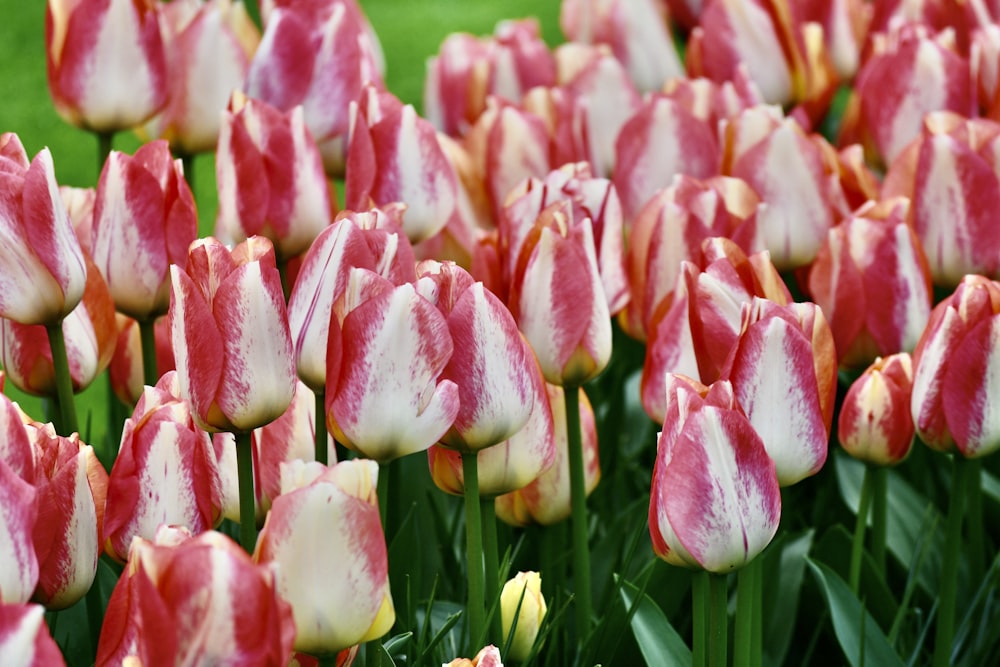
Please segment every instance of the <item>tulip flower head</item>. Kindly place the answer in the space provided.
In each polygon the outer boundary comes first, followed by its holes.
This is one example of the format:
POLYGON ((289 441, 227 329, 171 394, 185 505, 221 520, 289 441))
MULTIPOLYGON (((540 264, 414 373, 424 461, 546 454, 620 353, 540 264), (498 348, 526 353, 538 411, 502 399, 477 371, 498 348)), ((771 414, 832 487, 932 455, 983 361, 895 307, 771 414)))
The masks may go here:
POLYGON ((139 125, 161 109, 167 101, 167 67, 156 6, 152 0, 48 0, 46 16, 47 71, 49 87, 57 112, 71 124, 99 133, 109 133, 139 125))
POLYGON ((838 420, 838 438, 842 446, 852 457, 878 465, 895 465, 906 458, 912 446, 915 428, 910 411, 913 377, 912 359, 909 353, 901 352, 886 358, 877 358, 850 387, 844 399, 838 420))
POLYGON ((166 141, 156 141, 140 147, 133 157, 113 150, 104 166, 98 186, 92 233, 94 260, 107 281, 118 311, 138 319, 150 319, 166 313, 169 305, 169 264, 185 262, 188 248, 198 235, 196 211, 193 196, 184 176, 181 161, 173 159, 166 141))
POLYGON ((722 380, 708 387, 688 378, 672 375, 668 380, 667 414, 658 442, 651 492, 649 527, 656 555, 672 564, 724 573, 740 568, 758 555, 770 542, 777 530, 781 511, 780 489, 774 463, 769 456, 762 440, 740 408, 729 382, 722 380))
POLYGON ((19 138, 13 133, 0 134, 0 191, 6 193, 0 203, 0 316, 22 324, 55 324, 71 313, 82 299, 87 279, 87 268, 84 256, 56 184, 53 161, 48 149, 43 149, 29 162, 19 138))
POLYGON ((499 650, 496 646, 488 645, 480 650, 473 659, 463 658, 457 658, 448 663, 443 664, 442 667, 503 667, 503 665, 499 650))
POLYGON ((127 566, 110 597, 97 649, 97 666, 127 665, 138 658, 138 664, 208 664, 230 667, 253 664, 263 667, 285 667, 291 654, 295 629, 289 605, 278 595, 275 569, 252 563, 250 556, 228 537, 216 531, 209 531, 193 537, 185 530, 164 526, 157 533, 154 541, 136 538, 130 547, 127 566))
POLYGON ((21 478, 4 460, 0 458, 0 558, 6 565, 0 569, 0 603, 25 603, 30 599, 39 580, 39 564, 33 542, 33 533, 38 515, 37 492, 32 483, 21 478))
POLYGON ((502 620, 504 643, 509 645, 508 657, 513 660, 525 660, 530 654, 547 611, 547 606, 541 591, 541 578, 538 572, 519 572, 516 576, 505 583, 500 594, 500 605, 502 620))
POLYGON ((327 365, 326 406, 328 426, 338 441, 370 458, 384 462, 418 451, 424 451, 448 432, 459 412, 459 391, 456 383, 441 376, 452 355, 454 347, 445 316, 410 283, 394 286, 386 279, 360 269, 352 269, 348 290, 351 294, 342 324, 331 318, 327 365))
POLYGON ((321 472, 319 476, 299 487, 283 486, 281 494, 275 499, 259 537, 254 555, 255 563, 277 563, 277 591, 292 607, 296 627, 295 649, 310 653, 335 653, 353 645, 382 637, 394 623, 395 613, 389 589, 387 555, 375 491, 379 467, 372 461, 354 460, 340 463, 321 472))
POLYGON ((978 458, 1000 449, 1000 422, 996 415, 995 378, 1000 370, 1000 355, 995 341, 1000 329, 1000 283, 977 275, 967 275, 952 294, 935 307, 913 355, 914 370, 911 412, 919 437, 933 449, 941 451, 956 451, 968 458, 978 458))
POLYGON ((215 238, 201 239, 190 247, 186 270, 177 265, 171 266, 172 288, 170 311, 171 336, 182 397, 190 401, 193 417, 200 426, 209 430, 248 431, 268 423, 284 413, 291 401, 295 385, 295 368, 285 303, 272 245, 264 237, 252 237, 231 251, 215 238))

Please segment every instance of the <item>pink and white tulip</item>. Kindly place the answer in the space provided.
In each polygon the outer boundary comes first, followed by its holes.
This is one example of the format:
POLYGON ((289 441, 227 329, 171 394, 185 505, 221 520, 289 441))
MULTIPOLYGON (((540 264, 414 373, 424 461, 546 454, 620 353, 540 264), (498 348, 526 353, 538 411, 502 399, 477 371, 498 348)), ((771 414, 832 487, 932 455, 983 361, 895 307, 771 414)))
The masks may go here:
POLYGON ((231 251, 215 238, 199 240, 190 248, 186 270, 177 265, 171 266, 172 288, 170 311, 171 335, 181 396, 190 401, 193 417, 201 427, 212 430, 248 431, 268 423, 283 414, 291 401, 295 384, 295 366, 284 297, 271 243, 263 237, 252 237, 231 251))
POLYGON ((913 365, 910 353, 900 352, 885 358, 877 358, 850 387, 844 399, 839 416, 837 433, 840 444, 852 457, 872 464, 884 466, 897 464, 908 456, 914 440, 915 427, 911 416, 910 407, 913 384, 913 365))
POLYGON ((4 657, 6 663, 12 667, 62 667, 66 664, 61 651, 51 636, 45 621, 44 608, 39 605, 29 604, 8 604, 0 603, 0 652, 4 657))
POLYGON ((155 141, 139 148, 133 157, 113 150, 106 162, 98 184, 92 232, 92 253, 96 264, 105 278, 118 311, 137 319, 152 319, 167 312, 169 304, 169 265, 186 261, 188 246, 198 237, 197 216, 193 195, 184 177, 181 161, 173 159, 166 141, 155 141))
POLYGON ((302 108, 298 107, 282 112, 264 102, 234 92, 224 116, 220 132, 216 162, 216 174, 219 190, 219 206, 215 233, 224 240, 237 243, 256 235, 265 236, 271 240, 280 259, 284 261, 305 251, 320 232, 330 223, 331 195, 316 143, 304 123, 302 108))
POLYGON ((83 253, 62 200, 55 178, 53 161, 49 149, 42 149, 30 162, 17 134, 7 133, 0 136, 0 190, 9 193, 0 203, 0 316, 24 324, 55 324, 72 312, 82 298, 87 279, 87 269, 83 253))
POLYGON ((968 458, 979 458, 1000 449, 1000 421, 996 413, 995 379, 1000 371, 1000 348, 996 343, 1000 334, 1000 283, 977 275, 965 276, 952 295, 935 307, 913 355, 914 372, 911 411, 918 435, 931 448, 941 451, 956 451, 968 458))
POLYGON ((31 481, 24 480, 4 461, 0 459, 0 561, 5 565, 0 570, 0 603, 25 603, 32 597, 39 579, 39 565, 33 541, 33 535, 38 515, 37 492, 31 481))
POLYGON ((657 445, 657 453, 652 482, 649 515, 649 527, 655 553, 670 564, 701 569, 716 573, 726 573, 750 563, 770 542, 778 528, 781 510, 781 495, 775 468, 761 438, 739 406, 730 383, 722 381, 706 386, 683 376, 672 376, 668 379, 667 412, 657 445))
POLYGON ((48 0, 45 27, 47 71, 49 88, 57 112, 70 123, 95 132, 109 133, 138 126, 161 109, 167 101, 168 75, 156 6, 152 0, 48 0))

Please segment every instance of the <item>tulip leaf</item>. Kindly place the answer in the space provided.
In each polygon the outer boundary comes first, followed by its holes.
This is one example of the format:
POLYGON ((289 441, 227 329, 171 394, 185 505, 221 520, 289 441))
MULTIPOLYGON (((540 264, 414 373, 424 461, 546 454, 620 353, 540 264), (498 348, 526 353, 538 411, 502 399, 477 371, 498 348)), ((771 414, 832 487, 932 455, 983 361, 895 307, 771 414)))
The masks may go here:
POLYGON ((832 618, 835 634, 848 662, 854 667, 860 667, 864 665, 877 665, 881 667, 902 666, 903 662, 877 624, 841 577, 828 566, 807 558, 808 563, 822 591, 832 618))
POLYGON ((396 635, 385 641, 381 646, 388 655, 399 655, 404 647, 410 640, 414 633, 412 632, 407 632, 396 635))
POLYGON ((620 592, 623 601, 627 609, 631 610, 633 605, 637 605, 630 621, 631 627, 637 643, 647 665, 672 665, 685 667, 691 665, 692 659, 691 651, 655 602, 630 582, 623 581, 620 592))
POLYGON ((762 555, 764 559, 763 617, 763 644, 765 665, 783 665, 795 630, 795 623, 788 620, 796 618, 805 570, 806 558, 813 544, 814 531, 810 529, 796 536, 781 534, 762 555))
MULTIPOLYGON (((888 515, 887 520, 887 546, 889 551, 904 568, 908 566, 914 553, 919 551, 921 543, 927 538, 930 526, 943 524, 943 517, 930 500, 920 494, 895 470, 890 470, 887 476, 888 515)), ((838 451, 833 456, 841 496, 852 512, 857 513, 864 470, 864 464, 838 451)), ((938 574, 940 570, 940 559, 943 552, 943 535, 940 531, 932 534, 928 556, 917 574, 917 582, 925 592, 936 595, 938 574)))

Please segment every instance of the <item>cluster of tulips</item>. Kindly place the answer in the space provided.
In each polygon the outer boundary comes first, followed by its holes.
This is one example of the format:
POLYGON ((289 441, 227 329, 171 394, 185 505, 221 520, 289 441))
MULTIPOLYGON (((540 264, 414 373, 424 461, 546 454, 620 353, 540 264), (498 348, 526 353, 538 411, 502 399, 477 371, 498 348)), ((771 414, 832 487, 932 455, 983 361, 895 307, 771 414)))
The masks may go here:
MULTIPOLYGON (((808 483, 827 463, 831 439, 866 464, 845 588, 861 604, 866 567, 886 576, 887 469, 906 459, 916 437, 951 460, 950 497, 932 636, 920 650, 944 666, 955 657, 958 573, 963 553, 975 563, 993 555, 982 525, 982 459, 1000 447, 1000 281, 1000 23, 998 3, 876 0, 562 0, 560 22, 568 42, 552 49, 531 19, 502 22, 491 37, 451 34, 428 64, 423 116, 386 89, 380 40, 354 0, 47 0, 46 36, 49 89, 59 115, 98 136, 100 171, 96 188, 59 187, 48 148, 30 158, 17 134, 0 135, 0 358, 5 382, 50 400, 46 422, 0 394, 0 649, 5 665, 54 665, 65 661, 47 627, 83 599, 96 665, 419 664, 408 632, 383 642, 397 623, 387 545, 400 478, 389 471, 398 458, 424 455, 433 484, 464 499, 466 601, 451 623, 460 638, 452 666, 541 661, 578 661, 605 613, 594 601, 590 552, 594 539, 586 501, 602 477, 597 433, 617 429, 621 410, 594 410, 587 388, 604 373, 619 378, 609 403, 639 403, 661 432, 645 473, 650 548, 661 560, 692 570, 690 636, 673 656, 696 665, 762 665, 762 557, 781 527, 783 487, 808 483), (498 558, 496 518, 513 527, 572 525, 568 613, 549 619, 538 571, 510 574, 498 558), (85 445, 73 397, 107 370, 116 398, 131 411, 116 449, 85 445), (218 203, 213 235, 199 238, 198 207, 187 180, 195 154, 214 151, 218 203), (112 150, 114 133, 129 130, 145 141, 132 155, 112 150), (643 348, 639 365, 612 356, 619 340, 643 348), (115 573, 113 592, 94 583, 101 567, 115 573), (565 625, 573 646, 555 641, 554 624, 565 625)), ((841 644, 850 661, 882 650, 841 644)))

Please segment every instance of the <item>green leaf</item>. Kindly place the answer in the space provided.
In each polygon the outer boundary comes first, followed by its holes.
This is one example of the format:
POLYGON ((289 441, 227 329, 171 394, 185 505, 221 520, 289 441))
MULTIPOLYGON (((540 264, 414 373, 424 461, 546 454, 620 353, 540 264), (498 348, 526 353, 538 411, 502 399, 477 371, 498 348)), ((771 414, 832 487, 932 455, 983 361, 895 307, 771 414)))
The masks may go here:
POLYGON ((663 613, 653 600, 644 594, 640 595, 638 588, 629 582, 623 580, 620 592, 623 601, 627 609, 631 609, 638 599, 638 605, 630 622, 633 633, 641 651, 648 665, 672 665, 686 667, 692 664, 691 651, 663 613))
MULTIPOLYGON (((907 567, 915 553, 919 551, 921 543, 927 538, 929 526, 943 525, 943 517, 930 500, 920 494, 900 475, 898 470, 889 470, 887 482, 888 509, 887 524, 887 547, 900 564, 907 567)), ((833 456, 838 483, 843 500, 855 515, 859 509, 860 492, 864 471, 864 464, 838 451, 833 456)), ((931 545, 923 566, 917 574, 917 581, 924 591, 936 597, 938 575, 940 571, 944 537, 940 531, 931 536, 931 545)))
POLYGON ((836 637, 849 663, 854 667, 861 667, 865 665, 876 665, 880 667, 903 666, 903 661, 890 644, 882 631, 853 594, 846 583, 837 573, 827 566, 807 558, 809 564, 825 597, 833 622, 836 637))
POLYGON ((796 618, 805 570, 806 557, 812 547, 814 531, 809 530, 795 537, 783 534, 761 555, 764 559, 763 600, 763 646, 765 665, 784 665, 796 625, 790 620, 796 618))

